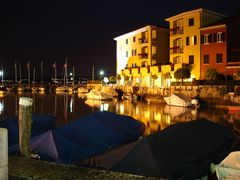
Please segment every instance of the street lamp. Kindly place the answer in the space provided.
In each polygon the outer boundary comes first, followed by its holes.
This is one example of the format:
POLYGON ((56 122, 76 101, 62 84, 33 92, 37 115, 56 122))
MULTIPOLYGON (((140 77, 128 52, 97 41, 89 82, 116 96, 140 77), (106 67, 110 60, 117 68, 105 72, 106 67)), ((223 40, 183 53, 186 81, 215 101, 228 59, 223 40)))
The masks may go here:
POLYGON ((0 76, 2 76, 2 86, 3 84, 3 70, 0 70, 0 76))
POLYGON ((99 72, 100 76, 103 76, 104 75, 104 71, 102 70, 99 72))

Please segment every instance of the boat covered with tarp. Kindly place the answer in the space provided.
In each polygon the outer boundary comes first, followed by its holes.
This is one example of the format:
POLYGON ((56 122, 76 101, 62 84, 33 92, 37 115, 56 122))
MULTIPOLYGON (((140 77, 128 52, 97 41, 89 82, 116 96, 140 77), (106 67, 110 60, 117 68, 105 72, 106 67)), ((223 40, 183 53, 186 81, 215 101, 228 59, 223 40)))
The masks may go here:
MULTIPOLYGON (((238 141, 236 135, 230 130, 228 128, 205 119, 201 119, 193 121, 181 123, 177 123, 155 134, 141 138, 136 143, 126 147, 127 153, 123 151, 124 155, 121 160, 112 165, 108 169, 121 172, 142 175, 150 177, 154 177, 172 179, 196 179, 210 174, 210 164, 212 163, 217 164, 223 160, 236 146, 238 141)), ((99 164, 99 168, 106 168, 99 164)), ((109 162, 106 158, 104 162, 109 162)))
MULTIPOLYGON (((19 136, 19 130, 18 119, 17 117, 13 117, 11 118, 7 118, 0 122, 0 127, 8 129, 8 139, 9 153, 12 154, 17 153, 19 150, 18 144, 19 136)), ((55 117, 51 115, 39 115, 33 114, 32 117, 32 126, 31 137, 33 137, 43 133, 49 130, 54 128, 55 124, 55 117)))
POLYGON ((137 140, 143 134, 145 129, 145 125, 141 122, 136 120, 130 116, 120 115, 110 112, 105 111, 101 112, 97 112, 83 117, 68 124, 51 129, 48 130, 31 138, 31 147, 32 153, 37 154, 41 159, 54 162, 68 164, 76 163, 82 160, 108 151, 114 148, 137 140))

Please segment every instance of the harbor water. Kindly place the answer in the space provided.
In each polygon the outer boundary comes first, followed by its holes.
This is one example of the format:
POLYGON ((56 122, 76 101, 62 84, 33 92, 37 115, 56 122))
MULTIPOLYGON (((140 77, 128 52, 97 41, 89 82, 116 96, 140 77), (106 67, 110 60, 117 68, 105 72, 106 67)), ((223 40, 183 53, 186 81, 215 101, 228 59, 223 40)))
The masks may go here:
POLYGON ((152 102, 141 100, 143 101, 138 101, 122 100, 116 99, 109 101, 89 100, 82 94, 75 94, 63 93, 59 94, 53 93, 20 93, 22 94, 14 93, 9 93, 7 96, 0 99, 0 121, 13 117, 18 115, 18 103, 20 97, 31 97, 33 100, 33 114, 45 115, 50 114, 56 116, 56 126, 60 126, 71 122, 77 120, 83 116, 99 111, 110 111, 119 114, 131 116, 138 120, 142 121, 146 126, 145 135, 152 134, 178 122, 192 121, 202 117, 214 122, 222 124, 236 130, 240 129, 238 126, 239 116, 238 114, 230 113, 226 109, 205 108, 195 109, 171 106, 161 103, 152 102))

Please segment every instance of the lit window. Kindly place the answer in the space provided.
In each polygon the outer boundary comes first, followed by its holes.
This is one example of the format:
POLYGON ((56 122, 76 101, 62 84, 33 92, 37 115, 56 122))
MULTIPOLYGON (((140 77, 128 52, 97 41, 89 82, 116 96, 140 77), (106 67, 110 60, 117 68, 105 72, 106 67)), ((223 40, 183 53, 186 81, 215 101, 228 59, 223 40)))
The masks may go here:
POLYGON ((223 42, 223 32, 218 32, 217 35, 217 42, 223 42))
POLYGON ((204 60, 203 64, 209 64, 209 54, 205 54, 204 56, 204 60))
POLYGON ((210 34, 205 34, 204 37, 204 42, 202 43, 206 44, 210 43, 210 34))
POLYGON ((197 36, 191 36, 190 39, 190 45, 196 45, 197 43, 197 36))

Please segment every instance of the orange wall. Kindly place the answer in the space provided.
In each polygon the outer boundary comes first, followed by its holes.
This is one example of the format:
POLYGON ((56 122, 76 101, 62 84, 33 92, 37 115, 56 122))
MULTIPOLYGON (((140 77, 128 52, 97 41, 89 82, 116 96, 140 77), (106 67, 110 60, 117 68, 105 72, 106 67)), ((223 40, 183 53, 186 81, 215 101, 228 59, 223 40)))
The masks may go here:
POLYGON ((214 29, 208 30, 203 30, 201 31, 201 35, 206 34, 211 34, 219 32, 225 32, 225 41, 221 43, 212 43, 214 42, 207 44, 201 44, 201 61, 200 65, 201 70, 201 74, 200 76, 201 80, 204 80, 205 78, 206 71, 208 68, 212 68, 216 69, 219 73, 221 73, 225 74, 225 66, 227 62, 227 37, 226 28, 218 28, 214 29), (223 62, 221 63, 216 63, 216 54, 218 53, 222 53, 223 55, 223 62), (204 64, 204 56, 205 54, 209 54, 209 64, 204 64))

